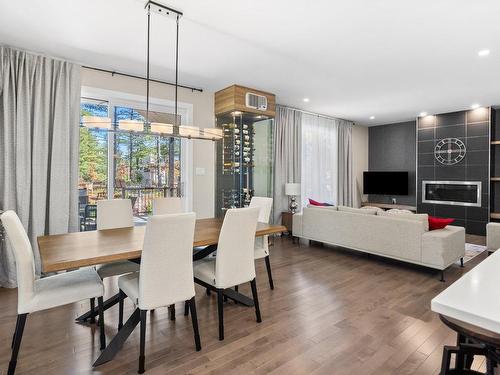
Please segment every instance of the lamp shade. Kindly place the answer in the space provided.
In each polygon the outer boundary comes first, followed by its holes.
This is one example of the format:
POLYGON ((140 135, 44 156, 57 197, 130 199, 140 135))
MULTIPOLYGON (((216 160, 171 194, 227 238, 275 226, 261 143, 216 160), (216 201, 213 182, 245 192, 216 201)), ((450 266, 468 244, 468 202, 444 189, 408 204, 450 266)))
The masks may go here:
POLYGON ((301 194, 301 184, 299 183, 286 183, 285 186, 285 194, 289 196, 297 196, 301 194))

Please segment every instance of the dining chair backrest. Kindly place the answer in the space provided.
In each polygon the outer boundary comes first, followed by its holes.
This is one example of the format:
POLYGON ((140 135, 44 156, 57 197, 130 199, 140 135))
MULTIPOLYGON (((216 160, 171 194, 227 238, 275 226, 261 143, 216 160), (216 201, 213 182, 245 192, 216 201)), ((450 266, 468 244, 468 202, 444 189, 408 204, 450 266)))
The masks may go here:
POLYGON ((153 215, 175 214, 184 212, 182 205, 182 199, 177 197, 165 197, 163 198, 157 198, 153 199, 153 215))
POLYGON ((111 200, 101 200, 97 201, 97 230, 131 227, 133 226, 133 216, 131 200, 129 199, 113 199, 111 200))
POLYGON ((253 197, 252 197, 250 202, 249 207, 258 207, 260 208, 258 221, 261 222, 265 223, 269 223, 270 216, 272 208, 273 203, 273 199, 272 198, 264 197, 259 197, 255 196, 253 197))
POLYGON ((13 250, 16 266, 16 270, 18 290, 18 313, 24 313, 24 308, 32 299, 34 295, 35 271, 35 265, 33 251, 30 241, 24 228, 17 214, 13 210, 8 210, 0 216, 5 232, 13 250))
POLYGON ((139 308, 145 310, 152 309, 191 299, 195 294, 194 285, 192 252, 196 217, 195 213, 184 213, 182 214, 158 215, 150 216, 147 223, 141 259, 139 278, 139 308))
POLYGON ((225 288, 251 281, 255 278, 254 251, 255 237, 259 213, 259 208, 242 208, 230 209, 226 212, 219 237, 216 260, 216 287, 221 288, 225 288))

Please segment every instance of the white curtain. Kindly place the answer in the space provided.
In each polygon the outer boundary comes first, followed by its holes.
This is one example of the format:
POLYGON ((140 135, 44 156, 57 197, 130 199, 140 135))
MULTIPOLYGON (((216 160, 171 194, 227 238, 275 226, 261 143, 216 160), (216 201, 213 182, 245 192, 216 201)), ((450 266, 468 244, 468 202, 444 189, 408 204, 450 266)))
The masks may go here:
POLYGON ((336 120, 312 114, 304 113, 302 117, 302 177, 301 181, 302 189, 302 205, 306 207, 309 198, 321 202, 327 202, 331 204, 337 204, 338 164, 338 124, 336 120))
MULTIPOLYGON (((77 191, 78 177, 79 133, 78 127, 81 85, 80 74, 81 67, 71 63, 34 54, 7 47, 0 46, 0 210, 14 210, 20 218, 27 232, 34 249, 36 272, 39 276, 41 269, 40 258, 37 248, 37 235, 66 233, 78 229, 78 195, 77 191)), ((0 287, 16 287, 16 274, 13 254, 7 240, 0 243, 0 287)))

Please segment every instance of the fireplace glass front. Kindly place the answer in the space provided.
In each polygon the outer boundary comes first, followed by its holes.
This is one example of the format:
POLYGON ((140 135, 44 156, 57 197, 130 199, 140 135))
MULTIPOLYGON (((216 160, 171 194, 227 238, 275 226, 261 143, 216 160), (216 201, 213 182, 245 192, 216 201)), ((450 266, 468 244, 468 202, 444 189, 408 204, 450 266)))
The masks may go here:
POLYGON ((422 181, 422 202, 427 203, 454 205, 473 206, 481 206, 481 182, 477 181, 422 181))

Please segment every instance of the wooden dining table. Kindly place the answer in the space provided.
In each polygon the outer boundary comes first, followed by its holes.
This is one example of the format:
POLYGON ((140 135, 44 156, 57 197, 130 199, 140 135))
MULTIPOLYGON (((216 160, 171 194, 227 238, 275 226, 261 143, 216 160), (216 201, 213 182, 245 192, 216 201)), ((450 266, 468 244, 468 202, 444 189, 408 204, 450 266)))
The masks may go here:
MULTIPOLYGON (((140 261, 146 227, 141 225, 125 228, 79 232, 64 234, 40 236, 37 240, 41 259, 42 271, 46 273, 72 270, 77 268, 91 266, 124 260, 140 261)), ((193 244, 193 261, 201 259, 216 251, 219 235, 223 220, 218 218, 196 220, 193 244)), ((135 327, 139 321, 139 316, 132 315, 102 353, 94 364, 96 366, 113 359, 135 327)), ((255 237, 286 232, 286 226, 263 223, 258 222, 255 237)), ((225 289, 223 295, 227 298, 247 306, 253 306, 253 300, 233 289, 225 289)), ((97 309, 93 309, 78 317, 77 321, 84 322, 97 315, 97 309)), ((105 310, 117 303, 119 299, 117 294, 103 302, 105 310)))

